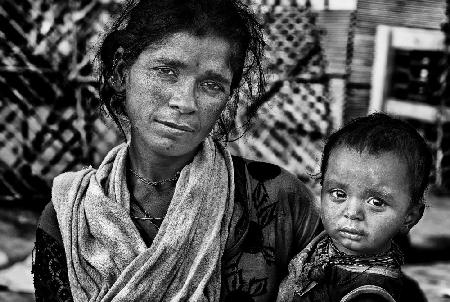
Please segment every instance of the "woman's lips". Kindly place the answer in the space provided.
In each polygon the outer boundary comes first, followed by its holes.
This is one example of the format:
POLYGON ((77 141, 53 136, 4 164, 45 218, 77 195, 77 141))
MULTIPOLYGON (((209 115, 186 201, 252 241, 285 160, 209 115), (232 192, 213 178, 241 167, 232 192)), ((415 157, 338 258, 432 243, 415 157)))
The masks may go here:
POLYGON ((156 121, 168 127, 178 130, 188 132, 195 132, 195 129, 189 125, 183 124, 179 124, 167 121, 158 120, 156 121))

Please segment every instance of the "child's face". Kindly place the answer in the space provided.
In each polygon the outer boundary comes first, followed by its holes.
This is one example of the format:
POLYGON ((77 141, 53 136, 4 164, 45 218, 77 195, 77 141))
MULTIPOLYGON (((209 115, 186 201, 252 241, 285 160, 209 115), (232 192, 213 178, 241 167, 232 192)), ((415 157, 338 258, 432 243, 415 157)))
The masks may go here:
POLYGON ((344 146, 332 150, 328 162, 328 166, 324 176, 321 194, 321 216, 325 229, 341 252, 354 255, 379 253, 385 251, 389 248, 392 237, 402 230, 408 230, 419 218, 416 211, 411 210, 410 203, 411 198, 410 194, 408 170, 404 161, 393 153, 382 153, 378 155, 372 155, 365 152, 360 152, 344 146))

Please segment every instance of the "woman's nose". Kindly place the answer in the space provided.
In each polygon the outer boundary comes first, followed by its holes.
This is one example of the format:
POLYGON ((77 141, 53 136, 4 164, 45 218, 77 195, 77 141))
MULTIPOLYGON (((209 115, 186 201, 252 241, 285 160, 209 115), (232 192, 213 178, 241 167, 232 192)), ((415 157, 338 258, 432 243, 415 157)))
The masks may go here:
POLYGON ((169 101, 169 106, 177 109, 180 113, 187 114, 197 111, 198 107, 197 108, 196 88, 195 90, 196 85, 195 81, 186 81, 175 87, 172 96, 169 101))
POLYGON ((344 216, 349 219, 354 220, 363 220, 364 218, 364 211, 362 202, 357 198, 348 198, 346 204, 345 212, 344 216))

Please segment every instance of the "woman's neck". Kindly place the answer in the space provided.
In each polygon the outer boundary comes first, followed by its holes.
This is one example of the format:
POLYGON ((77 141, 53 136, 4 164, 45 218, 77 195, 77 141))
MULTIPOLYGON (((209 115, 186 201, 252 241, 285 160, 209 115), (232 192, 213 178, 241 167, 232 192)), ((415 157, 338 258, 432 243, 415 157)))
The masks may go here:
POLYGON ((147 180, 156 182, 172 178, 185 167, 184 166, 190 163, 195 155, 194 153, 181 156, 169 156, 158 154, 154 152, 140 148, 132 143, 130 143, 128 154, 128 167, 147 180))

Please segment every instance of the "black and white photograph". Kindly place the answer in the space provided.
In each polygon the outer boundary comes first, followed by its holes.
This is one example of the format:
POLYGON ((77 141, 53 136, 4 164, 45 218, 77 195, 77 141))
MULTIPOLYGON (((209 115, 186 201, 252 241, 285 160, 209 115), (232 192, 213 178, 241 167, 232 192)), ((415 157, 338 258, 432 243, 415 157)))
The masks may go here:
POLYGON ((177 302, 380 302, 450 302, 450 0, 0 0, 0 302, 166 301, 177 302))

